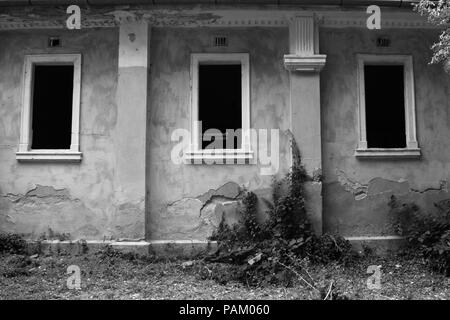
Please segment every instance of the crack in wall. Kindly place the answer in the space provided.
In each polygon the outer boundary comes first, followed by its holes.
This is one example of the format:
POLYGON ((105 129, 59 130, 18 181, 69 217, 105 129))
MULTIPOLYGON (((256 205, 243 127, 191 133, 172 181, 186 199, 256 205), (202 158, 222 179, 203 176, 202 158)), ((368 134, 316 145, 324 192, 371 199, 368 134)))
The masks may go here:
POLYGON ((432 191, 441 191, 448 192, 448 185, 446 180, 442 180, 440 181, 439 182, 439 187, 432 187, 426 188, 422 190, 416 189, 411 188, 410 191, 416 193, 421 193, 421 194, 432 191))

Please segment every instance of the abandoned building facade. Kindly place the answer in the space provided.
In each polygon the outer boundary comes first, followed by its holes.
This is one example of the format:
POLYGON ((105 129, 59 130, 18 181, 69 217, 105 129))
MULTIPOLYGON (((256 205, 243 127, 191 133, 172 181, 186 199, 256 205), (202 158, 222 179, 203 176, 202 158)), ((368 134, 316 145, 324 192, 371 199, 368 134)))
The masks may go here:
MULTIPOLYGON (((411 1, 381 1, 381 29, 367 27, 369 1, 302 1, 298 4, 280 5, 280 1, 210 1, 185 1, 184 5, 169 1, 150 1, 150 6, 134 1, 1 1, 0 5, 0 231, 24 234, 32 240, 49 233, 69 235, 71 239, 101 240, 106 239, 185 240, 206 241, 223 217, 231 223, 239 219, 238 200, 243 190, 252 190, 261 199, 270 199, 273 176, 282 177, 290 168, 292 161, 291 139, 295 139, 311 181, 306 184, 308 212, 317 232, 337 232, 349 238, 388 238, 396 235, 389 223, 389 200, 392 194, 405 201, 414 201, 426 210, 433 210, 435 204, 450 198, 447 186, 450 170, 450 81, 442 66, 429 64, 432 53, 430 49, 440 32, 411 9, 411 1), (246 141, 234 149, 223 148, 223 158, 235 163, 207 164, 208 154, 198 142, 198 120, 205 128, 258 129, 278 129, 278 150, 262 150, 258 144, 246 141), (179 162, 173 160, 173 151, 179 141, 173 137, 177 128, 192 132, 192 147, 179 162), (77 3, 81 9, 81 29, 68 29, 66 7, 77 3), (276 166, 258 160, 265 151, 277 155, 276 166), (261 174, 267 166, 273 169, 271 174, 261 174)), ((264 202, 260 201, 260 210, 264 216, 264 202)))

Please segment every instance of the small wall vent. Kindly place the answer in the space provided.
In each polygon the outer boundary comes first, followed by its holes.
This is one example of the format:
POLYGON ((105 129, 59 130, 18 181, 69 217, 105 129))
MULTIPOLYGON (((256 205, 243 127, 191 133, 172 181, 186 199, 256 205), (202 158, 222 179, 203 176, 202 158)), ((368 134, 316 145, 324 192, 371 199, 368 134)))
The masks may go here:
POLYGON ((61 39, 58 37, 49 37, 48 40, 48 47, 52 47, 50 48, 57 47, 61 47, 61 39))
POLYGON ((228 45, 228 38, 225 36, 215 36, 213 46, 216 47, 227 47, 228 45))
POLYGON ((387 38, 380 37, 376 39, 376 46, 379 47, 389 47, 390 45, 390 40, 391 39, 387 38))

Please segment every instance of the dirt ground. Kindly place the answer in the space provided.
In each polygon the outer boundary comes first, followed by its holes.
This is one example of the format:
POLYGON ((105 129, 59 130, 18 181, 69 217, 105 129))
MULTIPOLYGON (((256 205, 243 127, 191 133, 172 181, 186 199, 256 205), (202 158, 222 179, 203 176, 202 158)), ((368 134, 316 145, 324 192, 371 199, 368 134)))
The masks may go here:
MULTIPOLYGON (((0 299, 196 299, 320 299, 320 294, 300 280, 290 287, 274 286, 254 288, 235 282, 221 284, 199 275, 202 268, 209 267, 199 260, 189 261, 159 261, 127 255, 98 253, 74 256, 64 255, 35 255, 31 256, 8 254, 0 255, 0 299), (80 270, 80 289, 69 289, 67 283, 74 285, 73 278, 66 270, 72 265, 78 266, 80 270)), ((450 279, 432 272, 420 261, 402 259, 372 257, 364 260, 352 267, 345 267, 335 264, 325 265, 311 265, 308 269, 313 284, 318 287, 332 287, 343 299, 429 299, 446 300, 450 299, 450 279), (366 269, 371 265, 381 266, 381 289, 369 289, 367 283, 369 276, 366 269)))

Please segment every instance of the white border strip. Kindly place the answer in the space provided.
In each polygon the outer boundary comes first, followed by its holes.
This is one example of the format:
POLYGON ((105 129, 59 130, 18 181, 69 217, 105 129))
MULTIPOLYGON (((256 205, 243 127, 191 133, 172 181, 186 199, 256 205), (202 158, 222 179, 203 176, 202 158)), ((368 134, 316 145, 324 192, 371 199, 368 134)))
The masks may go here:
POLYGON ((406 239, 406 238, 402 236, 392 235, 390 236, 361 236, 349 237, 345 237, 346 240, 351 241, 367 241, 386 240, 402 240, 406 239))

